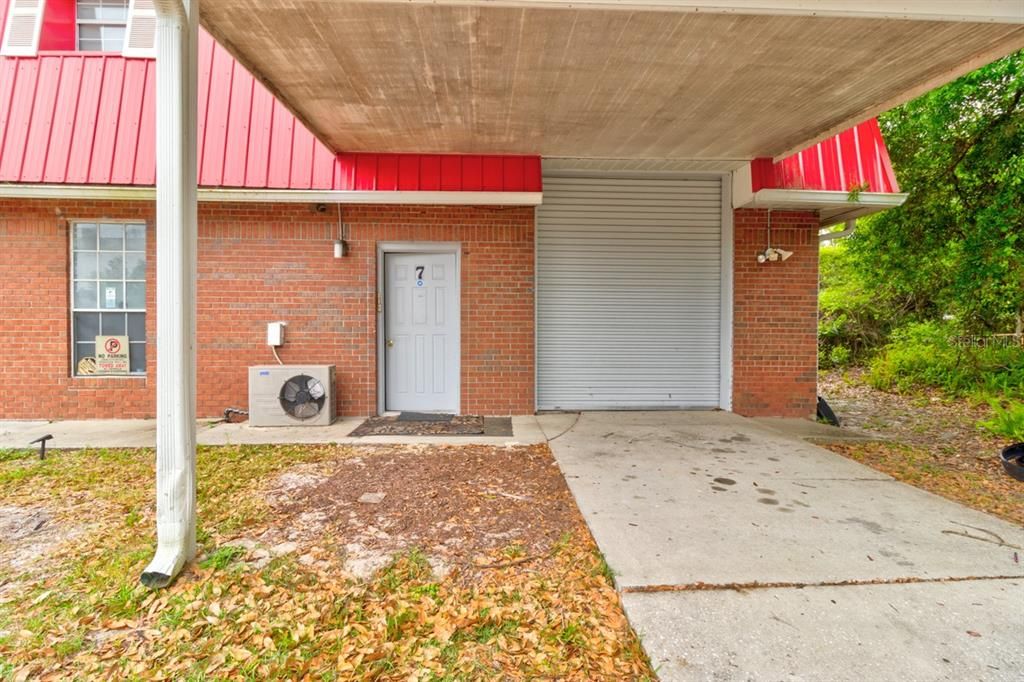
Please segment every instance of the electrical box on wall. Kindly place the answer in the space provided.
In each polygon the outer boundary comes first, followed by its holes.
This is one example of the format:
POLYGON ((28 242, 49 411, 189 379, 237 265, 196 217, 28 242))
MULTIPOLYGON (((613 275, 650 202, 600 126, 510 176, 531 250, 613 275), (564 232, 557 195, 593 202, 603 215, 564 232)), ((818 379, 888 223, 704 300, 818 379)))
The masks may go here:
POLYGON ((288 323, 279 321, 280 322, 270 322, 267 326, 267 344, 270 346, 277 347, 283 345, 284 341, 284 329, 287 324, 288 323))

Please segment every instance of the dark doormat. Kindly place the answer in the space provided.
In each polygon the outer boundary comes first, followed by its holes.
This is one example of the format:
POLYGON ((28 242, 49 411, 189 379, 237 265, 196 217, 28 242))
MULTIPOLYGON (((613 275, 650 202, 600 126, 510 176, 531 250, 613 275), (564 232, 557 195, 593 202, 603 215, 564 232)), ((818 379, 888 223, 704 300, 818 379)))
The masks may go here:
POLYGON ((413 420, 403 415, 369 418, 348 435, 352 437, 383 436, 497 436, 509 437, 513 435, 511 418, 486 418, 478 416, 423 415, 430 418, 441 416, 449 418, 445 421, 435 419, 413 420))

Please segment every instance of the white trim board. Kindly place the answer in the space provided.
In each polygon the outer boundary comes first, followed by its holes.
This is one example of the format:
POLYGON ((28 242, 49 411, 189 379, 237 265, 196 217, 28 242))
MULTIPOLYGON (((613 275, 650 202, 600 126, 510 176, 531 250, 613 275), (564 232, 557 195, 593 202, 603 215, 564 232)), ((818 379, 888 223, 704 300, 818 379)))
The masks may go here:
POLYGON ((734 210, 732 206, 732 174, 724 173, 721 180, 722 190, 721 248, 720 253, 721 262, 720 353, 720 409, 732 412, 733 389, 734 281, 734 210))
POLYGON ((849 193, 836 191, 776 189, 762 189, 755 193, 747 193, 744 203, 735 208, 754 208, 817 212, 823 227, 900 206, 906 201, 909 195, 905 193, 893 193, 861 192, 855 201, 851 201, 849 193))
MULTIPOLYGON (((199 188, 198 201, 205 202, 318 203, 416 205, 474 205, 535 206, 542 203, 542 192, 402 191, 297 190, 279 189, 227 189, 199 188)), ((98 185, 71 185, 0 183, 0 198, 51 199, 95 199, 99 200, 142 201, 155 199, 156 191, 153 187, 98 185)))

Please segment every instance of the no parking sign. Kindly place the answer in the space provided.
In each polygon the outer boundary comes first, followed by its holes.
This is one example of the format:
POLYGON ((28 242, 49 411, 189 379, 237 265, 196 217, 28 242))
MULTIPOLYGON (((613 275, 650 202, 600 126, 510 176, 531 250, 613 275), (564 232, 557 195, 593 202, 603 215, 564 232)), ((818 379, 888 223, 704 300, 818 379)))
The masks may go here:
POLYGON ((129 354, 129 338, 125 336, 95 336, 96 374, 128 374, 130 369, 129 354))

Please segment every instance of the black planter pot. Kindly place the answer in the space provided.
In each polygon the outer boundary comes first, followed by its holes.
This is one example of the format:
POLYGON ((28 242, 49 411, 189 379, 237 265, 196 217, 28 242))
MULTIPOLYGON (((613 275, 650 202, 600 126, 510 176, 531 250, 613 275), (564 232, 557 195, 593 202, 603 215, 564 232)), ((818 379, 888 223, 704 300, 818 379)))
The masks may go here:
POLYGON ((1001 459, 1005 472, 1016 480, 1024 482, 1024 443, 1016 443, 1003 449, 1001 455, 1001 459))

